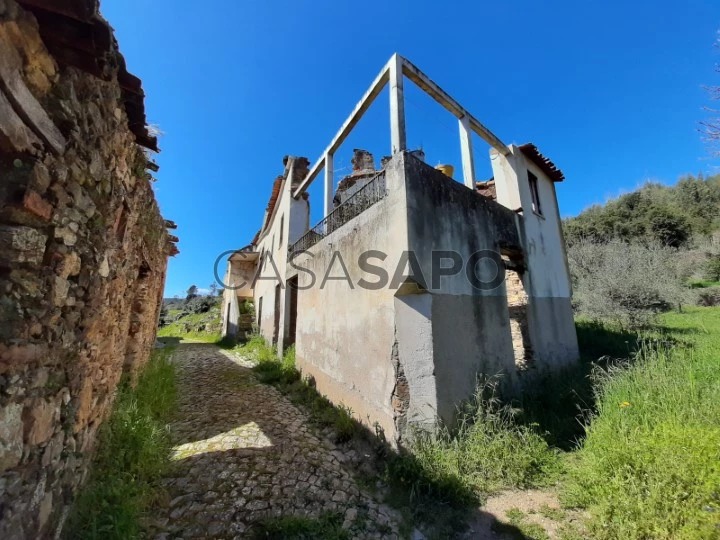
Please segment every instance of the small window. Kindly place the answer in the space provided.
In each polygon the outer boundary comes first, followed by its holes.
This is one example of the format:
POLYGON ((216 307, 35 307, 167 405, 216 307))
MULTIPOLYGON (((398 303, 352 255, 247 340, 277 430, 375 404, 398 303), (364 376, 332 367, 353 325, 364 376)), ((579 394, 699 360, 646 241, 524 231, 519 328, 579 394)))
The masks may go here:
POLYGON ((282 245, 283 240, 284 224, 284 215, 282 215, 280 221, 280 225, 279 238, 278 247, 279 249, 282 245))
POLYGON ((542 216, 542 210, 539 196, 538 183, 538 179, 532 172, 528 171, 528 176, 532 202, 532 208, 535 213, 542 216))
POLYGON ((262 309, 263 299, 264 298, 260 297, 258 302, 257 321, 258 326, 260 326, 262 321, 262 309))

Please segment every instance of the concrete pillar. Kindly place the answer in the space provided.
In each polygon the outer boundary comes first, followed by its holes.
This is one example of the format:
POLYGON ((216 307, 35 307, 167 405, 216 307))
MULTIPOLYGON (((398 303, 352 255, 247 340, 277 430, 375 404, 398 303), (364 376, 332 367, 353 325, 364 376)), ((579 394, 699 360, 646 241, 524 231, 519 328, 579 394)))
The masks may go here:
POLYGON ((520 151, 515 146, 511 146, 511 152, 506 156, 494 149, 490 149, 490 155, 493 174, 495 180, 495 184, 498 203, 514 211, 522 209, 522 201, 520 192, 519 175, 521 166, 518 162, 518 154, 520 151))
POLYGON ((391 147, 393 155, 398 152, 406 150, 406 138, 403 85, 402 58, 396 53, 391 60, 389 74, 390 102, 391 140, 391 147))
POLYGON ((459 126, 461 153, 464 184, 469 188, 475 190, 475 182, 474 161, 471 136, 472 132, 468 116, 463 116, 459 121, 459 126))
POLYGON ((397 342, 397 354, 395 370, 396 383, 391 399, 396 432, 396 440, 401 439, 407 426, 416 425, 432 429, 438 415, 438 389, 436 385, 432 323, 432 295, 428 293, 397 295, 394 300, 395 314, 395 326, 397 342))
POLYGON ((334 177, 333 160, 333 154, 327 153, 325 156, 325 169, 324 167, 325 174, 324 197, 324 217, 327 217, 333 208, 333 181, 334 177))

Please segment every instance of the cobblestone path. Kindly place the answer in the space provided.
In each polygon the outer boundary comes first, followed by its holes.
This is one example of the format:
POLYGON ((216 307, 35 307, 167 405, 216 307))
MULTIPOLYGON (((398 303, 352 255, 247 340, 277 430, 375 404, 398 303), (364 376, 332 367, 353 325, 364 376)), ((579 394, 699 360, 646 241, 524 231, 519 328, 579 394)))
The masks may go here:
POLYGON ((250 369, 252 364, 212 345, 180 343, 173 356, 178 375, 178 411, 171 427, 174 467, 166 483, 170 498, 155 518, 154 533, 157 539, 186 538, 247 538, 253 522, 272 517, 292 515, 316 517, 326 510, 341 513, 351 538, 397 538, 397 514, 361 492, 338 458, 342 457, 332 443, 317 436, 305 415, 275 388, 258 382, 250 369))

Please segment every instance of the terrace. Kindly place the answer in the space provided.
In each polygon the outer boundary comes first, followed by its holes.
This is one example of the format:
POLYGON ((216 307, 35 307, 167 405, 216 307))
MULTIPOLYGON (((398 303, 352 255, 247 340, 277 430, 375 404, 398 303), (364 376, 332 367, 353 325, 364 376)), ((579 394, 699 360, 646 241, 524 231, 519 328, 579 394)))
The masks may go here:
POLYGON ((294 198, 299 198, 319 175, 324 171, 324 218, 289 248, 288 257, 307 249, 385 197, 385 176, 382 170, 365 185, 338 206, 334 206, 333 180, 334 176, 333 159, 335 153, 383 90, 389 84, 390 93, 390 130, 392 155, 407 150, 404 89, 405 79, 410 80, 457 119, 461 154, 463 184, 475 192, 476 181, 472 134, 476 134, 502 155, 508 155, 511 151, 501 140, 441 88, 409 61, 396 53, 382 69, 369 88, 339 130, 322 155, 314 164, 306 177, 291 193, 294 198))

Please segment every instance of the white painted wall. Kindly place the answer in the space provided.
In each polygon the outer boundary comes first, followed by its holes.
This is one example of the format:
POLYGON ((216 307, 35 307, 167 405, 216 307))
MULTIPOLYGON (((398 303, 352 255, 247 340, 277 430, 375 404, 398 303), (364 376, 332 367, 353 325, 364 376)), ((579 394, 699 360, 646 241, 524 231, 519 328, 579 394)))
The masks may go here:
POLYGON ((529 324, 535 357, 550 366, 575 361, 579 355, 571 303, 571 284, 559 211, 554 183, 530 160, 523 153, 519 147, 511 144, 509 153, 506 157, 494 150, 490 152, 497 193, 497 202, 513 210, 522 208, 522 216, 519 220, 527 268, 523 276, 523 283, 529 298, 529 324), (538 189, 542 215, 533 212, 528 170, 538 178, 538 189))
MULTIPOLYGON (((357 260, 364 251, 379 250, 389 255, 384 262, 373 259, 371 264, 385 268, 391 277, 403 251, 407 249, 407 211, 401 161, 389 163, 386 170, 387 196, 310 248, 310 254, 299 257, 295 264, 313 271, 317 278, 314 286, 298 292, 298 315, 296 361, 304 376, 314 377, 318 390, 336 404, 343 404, 351 409, 355 418, 372 428, 376 421, 391 440, 395 432, 391 395, 395 382, 393 351, 395 340, 395 291, 386 287, 375 291, 356 286, 361 279, 374 282, 378 278, 362 271, 357 260), (354 288, 347 281, 329 280, 321 287, 323 275, 341 276, 340 263, 332 260, 334 251, 341 254, 354 288)), ((311 278, 306 271, 299 271, 300 288, 310 286, 311 278)))
POLYGON ((497 202, 513 210, 522 208, 524 241, 528 266, 531 271, 527 274, 531 282, 525 284, 531 295, 537 297, 570 297, 571 293, 569 273, 566 263, 565 248, 554 183, 515 145, 511 145, 511 154, 506 156, 491 150, 491 158, 497 193, 497 202), (528 174, 529 169, 538 179, 538 187, 542 216, 533 211, 528 174))
POLYGON ((279 308, 278 349, 282 351, 287 324, 286 306, 287 307, 285 282, 288 267, 287 258, 289 246, 306 233, 309 227, 310 208, 308 200, 292 198, 291 189, 293 171, 292 166, 292 159, 289 159, 285 175, 275 207, 275 211, 266 228, 259 237, 256 249, 261 255, 262 265, 253 292, 257 317, 262 297, 262 320, 257 321, 260 332, 270 344, 274 336, 276 286, 281 283, 279 308), (275 266, 270 261, 271 256, 275 266))
POLYGON ((253 293, 252 284, 256 270, 257 260, 254 260, 254 255, 248 256, 248 260, 238 259, 243 255, 235 255, 236 260, 228 260, 225 275, 223 281, 225 287, 223 291, 222 314, 222 335, 226 336, 230 335, 234 337, 240 315, 239 310, 239 304, 247 299, 253 299, 253 293), (228 318, 228 308, 230 313, 228 318))

